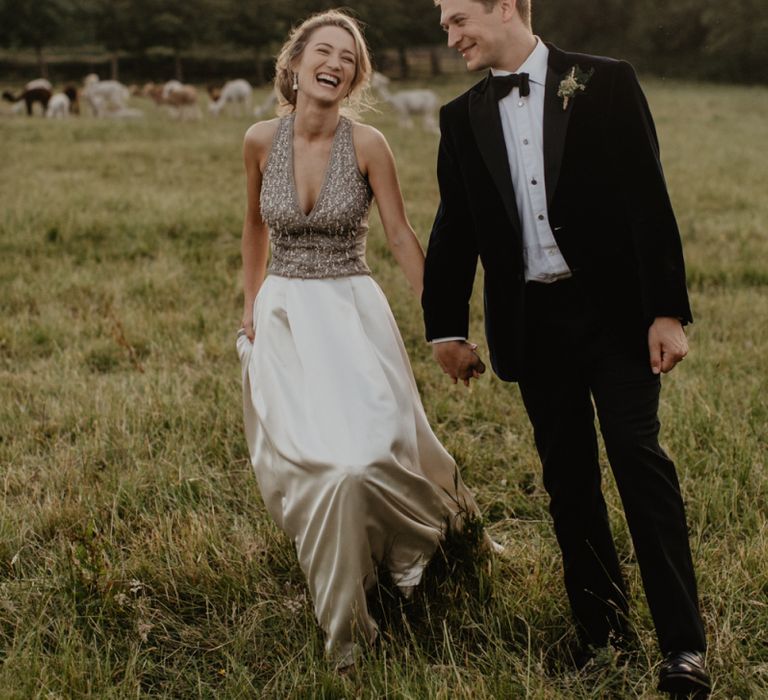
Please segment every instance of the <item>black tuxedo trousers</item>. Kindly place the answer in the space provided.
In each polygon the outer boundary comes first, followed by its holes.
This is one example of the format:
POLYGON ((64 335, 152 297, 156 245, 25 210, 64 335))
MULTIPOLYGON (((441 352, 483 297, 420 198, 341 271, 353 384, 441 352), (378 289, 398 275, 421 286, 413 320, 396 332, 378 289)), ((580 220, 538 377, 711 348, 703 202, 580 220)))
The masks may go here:
POLYGON ((659 445, 657 412, 661 385, 659 377, 651 372, 647 346, 644 340, 617 332, 589 297, 578 277, 547 284, 527 283, 525 293, 527 329, 519 386, 534 432, 557 538, 562 551, 566 588, 582 642, 602 647, 614 635, 623 636, 626 630, 627 598, 602 493, 594 408, 597 414, 607 453, 625 511, 649 605, 663 654, 676 650, 705 650, 706 644, 698 607, 696 583, 688 540, 685 513, 674 465, 659 445))

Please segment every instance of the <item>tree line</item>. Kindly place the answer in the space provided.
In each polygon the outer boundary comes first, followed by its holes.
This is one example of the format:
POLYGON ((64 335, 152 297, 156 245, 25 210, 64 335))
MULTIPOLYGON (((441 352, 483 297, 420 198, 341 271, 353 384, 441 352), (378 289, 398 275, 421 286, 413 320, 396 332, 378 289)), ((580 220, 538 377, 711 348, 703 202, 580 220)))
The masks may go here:
MULTIPOLYGON (((348 0, 344 3, 322 0, 0 0, 0 48, 34 50, 40 76, 48 76, 47 52, 52 48, 94 46, 109 54, 111 77, 120 78, 121 61, 163 51, 172 58, 174 77, 185 79, 184 59, 198 50, 245 50, 252 58, 252 80, 257 83, 267 79, 271 58, 294 23, 313 12, 342 4, 365 24, 367 40, 375 53, 394 50, 398 64, 387 68, 405 78, 409 73, 408 50, 444 46, 445 38, 438 26, 438 10, 430 0, 348 0)), ((665 76, 764 84, 768 78, 768 1, 759 0, 590 0, 533 0, 534 31, 566 49, 617 56, 631 60, 639 70, 665 76)), ((431 63, 432 74, 440 73, 440 53, 434 50, 431 63)))

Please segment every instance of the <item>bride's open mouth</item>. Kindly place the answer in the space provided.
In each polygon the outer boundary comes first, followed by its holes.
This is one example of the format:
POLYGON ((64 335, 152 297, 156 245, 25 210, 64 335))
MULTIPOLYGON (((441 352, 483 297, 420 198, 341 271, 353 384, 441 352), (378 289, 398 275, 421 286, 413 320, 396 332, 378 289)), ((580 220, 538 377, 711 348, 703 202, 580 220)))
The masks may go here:
POLYGON ((341 79, 336 76, 332 75, 328 73, 319 73, 316 77, 316 81, 322 85, 328 86, 333 88, 338 87, 341 79))

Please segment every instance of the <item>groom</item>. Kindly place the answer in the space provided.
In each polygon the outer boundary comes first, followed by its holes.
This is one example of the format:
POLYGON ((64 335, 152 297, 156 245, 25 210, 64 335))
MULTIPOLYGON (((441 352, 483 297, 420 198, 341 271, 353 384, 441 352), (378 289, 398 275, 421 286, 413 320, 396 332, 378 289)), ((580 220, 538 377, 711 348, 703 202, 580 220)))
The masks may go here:
POLYGON ((461 52, 469 70, 491 69, 489 76, 441 109, 441 136, 437 168, 441 199, 428 246, 423 299, 427 337, 443 370, 455 381, 476 378, 485 369, 468 338, 469 307, 478 256, 484 267, 485 328, 492 366, 502 380, 517 381, 533 428, 564 566, 565 584, 584 651, 620 641, 627 631, 628 600, 602 494, 593 402, 627 519, 664 660, 660 671, 659 690, 675 694, 707 694, 711 685, 702 661, 706 646, 681 495, 674 465, 658 443, 660 374, 672 370, 688 351, 683 325, 691 321, 680 238, 663 177, 654 123, 632 67, 624 61, 564 52, 539 40, 531 31, 529 0, 436 0, 449 46, 461 52))

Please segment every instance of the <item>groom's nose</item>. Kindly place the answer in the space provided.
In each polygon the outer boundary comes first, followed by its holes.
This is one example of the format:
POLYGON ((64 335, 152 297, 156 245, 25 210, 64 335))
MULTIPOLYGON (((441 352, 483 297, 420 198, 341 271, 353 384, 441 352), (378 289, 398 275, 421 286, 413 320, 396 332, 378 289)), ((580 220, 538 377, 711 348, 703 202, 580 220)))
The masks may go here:
POLYGON ((454 26, 449 26, 447 34, 448 35, 447 42, 448 47, 452 48, 456 47, 460 40, 461 34, 458 28, 454 26))

